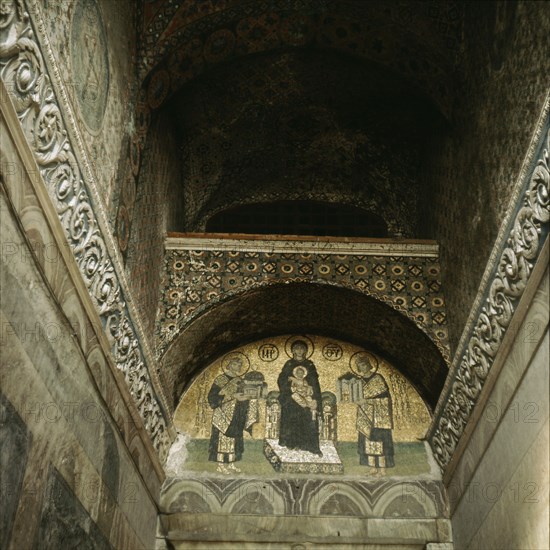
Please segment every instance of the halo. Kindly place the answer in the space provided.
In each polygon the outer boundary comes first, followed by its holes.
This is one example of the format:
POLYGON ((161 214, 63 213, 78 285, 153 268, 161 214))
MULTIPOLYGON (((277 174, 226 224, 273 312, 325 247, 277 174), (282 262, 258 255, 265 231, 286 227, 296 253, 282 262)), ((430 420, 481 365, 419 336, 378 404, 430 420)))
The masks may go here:
MULTIPOLYGON (((250 362, 248 358, 244 353, 240 352, 231 352, 225 356, 222 360, 221 368, 224 373, 228 375, 227 367, 231 360, 237 358, 242 362, 242 367, 237 376, 241 376, 249 370, 250 366, 250 362)), ((233 375, 233 373, 230 374, 233 375)))
POLYGON ((363 377, 364 375, 360 373, 357 369, 356 365, 358 359, 363 357, 368 358, 371 364, 374 365, 374 369, 371 374, 377 373, 379 365, 379 361, 377 357, 373 353, 366 351, 360 351, 353 354, 350 359, 350 369, 355 375, 359 377, 363 377))
POLYGON ((297 376, 296 374, 296 370, 299 369, 305 373, 303 377, 307 376, 307 368, 304 366, 300 364, 298 364, 293 370, 292 372, 293 376, 297 376))
POLYGON ((309 337, 302 335, 295 335, 288 338, 285 344, 285 352, 290 358, 294 357, 291 351, 292 344, 297 340, 301 340, 305 342, 308 347, 308 351, 305 357, 310 358, 313 354, 314 350, 314 346, 313 342, 309 337))

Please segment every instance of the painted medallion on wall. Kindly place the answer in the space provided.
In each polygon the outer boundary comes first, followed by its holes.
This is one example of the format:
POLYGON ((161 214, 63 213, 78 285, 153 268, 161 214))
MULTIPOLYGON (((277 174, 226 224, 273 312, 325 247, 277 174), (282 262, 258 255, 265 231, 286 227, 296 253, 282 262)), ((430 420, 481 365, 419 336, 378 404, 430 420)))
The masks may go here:
POLYGON ((175 414, 175 427, 189 438, 185 470, 227 474, 250 474, 297 473, 347 475, 414 475, 430 472, 424 437, 431 419, 428 408, 410 382, 385 360, 371 351, 340 341, 312 335, 286 335, 263 340, 235 349, 205 369, 184 394, 175 414))
POLYGON ((72 21, 71 40, 71 60, 74 91, 82 118, 87 127, 93 134, 97 134, 101 128, 106 108, 109 88, 109 67, 106 34, 100 10, 96 0, 77 0, 72 21))

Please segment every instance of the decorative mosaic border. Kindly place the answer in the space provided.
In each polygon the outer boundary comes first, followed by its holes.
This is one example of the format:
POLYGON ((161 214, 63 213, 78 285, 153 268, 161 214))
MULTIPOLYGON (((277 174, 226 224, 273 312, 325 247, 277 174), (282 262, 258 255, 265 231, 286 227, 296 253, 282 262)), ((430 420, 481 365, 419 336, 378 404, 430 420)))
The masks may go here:
POLYGON ((548 97, 519 177, 517 190, 513 197, 507 220, 503 223, 480 287, 480 291, 460 342, 446 385, 442 394, 429 437, 435 458, 443 470, 448 466, 471 415, 519 302, 527 285, 548 234, 550 215, 549 189, 550 185, 550 135, 548 113, 550 104, 548 97))
POLYGON ((40 24, 32 21, 21 0, 7 5, 9 11, 0 22, 0 76, 5 84, 54 206, 57 212, 67 240, 112 346, 112 353, 116 366, 124 373, 127 384, 161 461, 166 457, 170 441, 167 424, 144 359, 144 355, 122 286, 95 212, 89 187, 85 182, 71 142, 33 25, 40 24))
POLYGON ((414 252, 415 244, 334 243, 296 242, 301 252, 282 252, 290 242, 243 241, 243 250, 237 240, 204 239, 205 244, 199 248, 194 238, 195 249, 187 248, 191 243, 183 243, 184 239, 169 239, 165 256, 161 300, 157 317, 157 352, 162 355, 185 326, 213 306, 248 291, 269 285, 296 282, 327 284, 356 291, 381 301, 407 317, 435 343, 446 362, 450 361, 445 304, 440 281, 439 258, 433 247, 419 246, 418 255, 414 252), (386 252, 394 255, 381 254, 380 247, 387 247, 386 252), (411 257, 404 253, 406 245, 410 248, 411 257))

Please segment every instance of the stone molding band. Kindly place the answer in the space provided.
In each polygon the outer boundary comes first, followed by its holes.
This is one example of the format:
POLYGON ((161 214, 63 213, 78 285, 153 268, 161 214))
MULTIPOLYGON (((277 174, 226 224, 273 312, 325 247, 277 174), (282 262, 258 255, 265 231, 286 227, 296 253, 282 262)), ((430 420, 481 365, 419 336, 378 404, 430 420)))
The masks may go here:
POLYGON ((527 286, 548 235, 550 215, 549 189, 550 185, 550 133, 548 116, 550 103, 548 95, 519 175, 506 217, 502 225, 482 280, 478 294, 455 355, 452 366, 439 402, 428 438, 436 459, 443 471, 447 469, 480 396, 481 392, 521 298, 527 286))
POLYGON ((161 461, 165 459, 171 441, 167 419, 144 358, 143 343, 139 337, 115 266, 118 262, 113 259, 92 200, 93 194, 77 158, 33 26, 45 26, 32 20, 21 1, 9 5, 10 11, 2 22, 0 45, 0 73, 16 112, 62 226, 71 251, 76 260, 87 289, 97 310, 110 343, 115 364, 124 374, 126 382, 161 461))
POLYGON ((267 238, 256 239, 251 236, 240 238, 226 238, 202 236, 195 235, 178 237, 168 236, 165 241, 165 250, 185 250, 189 251, 200 250, 252 252, 285 253, 315 253, 345 255, 409 256, 439 258, 439 246, 434 242, 392 241, 388 239, 384 243, 382 239, 376 240, 345 239, 337 240, 320 239, 267 238))

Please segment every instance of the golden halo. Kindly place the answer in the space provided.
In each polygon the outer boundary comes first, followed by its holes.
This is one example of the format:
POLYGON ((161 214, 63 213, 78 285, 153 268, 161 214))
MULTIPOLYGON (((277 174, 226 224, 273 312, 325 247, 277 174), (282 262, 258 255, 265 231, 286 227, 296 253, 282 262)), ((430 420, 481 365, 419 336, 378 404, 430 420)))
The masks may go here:
POLYGON ((307 344, 308 350, 306 357, 309 358, 311 357, 314 351, 314 346, 313 342, 309 337, 302 335, 294 335, 287 339, 285 346, 285 351, 288 357, 292 358, 293 356, 291 349, 293 343, 297 340, 302 340, 307 344))
MULTIPOLYGON (((237 376, 241 376, 249 370, 250 366, 250 362, 248 358, 244 353, 240 352, 231 352, 225 356, 222 360, 222 371, 228 375, 227 368, 232 359, 236 359, 236 358, 240 360, 242 365, 241 369, 237 376)), ((232 372, 230 376, 235 376, 232 372)))
POLYGON ((359 351, 352 355, 350 359, 350 368, 355 375, 359 377, 363 377, 365 375, 358 371, 356 364, 359 358, 367 358, 374 367, 372 374, 377 373, 379 365, 379 361, 377 357, 373 353, 366 351, 359 351))

